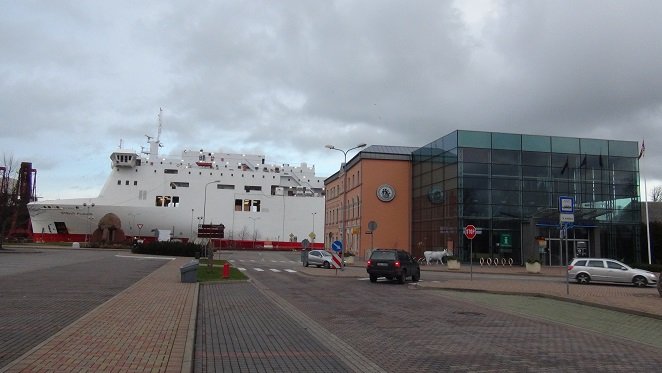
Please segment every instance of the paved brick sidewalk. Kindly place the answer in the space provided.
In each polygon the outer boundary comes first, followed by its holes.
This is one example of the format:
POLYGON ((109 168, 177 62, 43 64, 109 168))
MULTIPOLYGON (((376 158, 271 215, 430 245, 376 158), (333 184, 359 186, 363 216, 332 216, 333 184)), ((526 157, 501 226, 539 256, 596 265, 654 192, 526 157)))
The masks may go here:
MULTIPOLYGON (((434 288, 454 290, 485 291, 493 293, 541 296, 589 305, 656 318, 662 319, 662 300, 655 287, 637 288, 630 285, 593 284, 587 285, 580 285, 571 280, 569 287, 561 280, 565 280, 565 267, 544 267, 541 274, 527 274, 525 268, 520 266, 474 266, 472 270, 477 276, 482 273, 527 276, 532 279, 547 276, 557 277, 560 281, 555 282, 539 281, 515 281, 511 279, 480 278, 475 277, 470 281, 469 266, 463 266, 460 271, 449 270, 443 265, 421 266, 423 281, 416 285, 425 288, 434 288), (425 275, 427 271, 442 272, 451 272, 466 275, 466 279, 451 278, 440 281, 427 281, 425 275)), ((302 272, 316 276, 341 277, 367 277, 365 265, 362 261, 346 267, 344 271, 326 270, 311 267, 299 269, 302 272)))
POLYGON ((91 372, 102 371, 125 372, 178 372, 191 370, 198 284, 180 283, 180 266, 190 259, 178 258, 163 266, 72 324, 4 368, 1 372, 53 371, 58 372, 91 372))

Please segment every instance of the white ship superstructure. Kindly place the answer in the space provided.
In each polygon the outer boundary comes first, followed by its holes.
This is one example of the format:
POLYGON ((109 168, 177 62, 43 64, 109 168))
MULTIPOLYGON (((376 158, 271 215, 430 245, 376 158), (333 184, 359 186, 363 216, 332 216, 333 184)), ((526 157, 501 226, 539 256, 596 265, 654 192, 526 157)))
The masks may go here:
POLYGON ((160 141, 158 137, 149 139, 150 151, 143 155, 133 150, 119 149, 111 154, 111 172, 98 197, 94 198, 37 201, 28 205, 35 239, 40 242, 59 241, 71 242, 89 240, 93 233, 104 224, 104 219, 113 221, 119 219, 123 233, 128 237, 153 237, 160 231, 169 231, 173 239, 195 240, 198 224, 224 224, 226 239, 249 242, 299 242, 316 237, 322 242, 324 211, 324 178, 315 176, 315 169, 304 163, 297 166, 267 163, 265 155, 217 153, 201 150, 184 150, 178 158, 159 156, 160 141))

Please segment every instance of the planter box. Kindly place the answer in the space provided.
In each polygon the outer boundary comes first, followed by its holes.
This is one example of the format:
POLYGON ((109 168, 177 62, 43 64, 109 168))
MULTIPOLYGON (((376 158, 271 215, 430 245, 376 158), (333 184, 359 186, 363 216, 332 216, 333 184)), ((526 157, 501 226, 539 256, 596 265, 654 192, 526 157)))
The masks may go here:
POLYGON ((343 258, 346 265, 347 264, 353 264, 354 262, 354 256, 347 256, 343 258))
POLYGON ((450 270, 459 270, 460 268, 460 261, 456 260, 447 260, 447 268, 450 270))
POLYGON ((526 265, 526 271, 529 273, 540 273, 541 269, 541 264, 537 262, 535 263, 528 263, 528 262, 524 265, 526 265))

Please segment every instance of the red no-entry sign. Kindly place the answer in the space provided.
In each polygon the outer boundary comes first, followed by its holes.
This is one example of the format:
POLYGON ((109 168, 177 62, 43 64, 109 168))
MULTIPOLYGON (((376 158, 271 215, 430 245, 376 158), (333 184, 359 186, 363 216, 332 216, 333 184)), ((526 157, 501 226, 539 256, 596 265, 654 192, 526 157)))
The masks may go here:
POLYGON ((464 230, 464 235, 470 240, 474 239, 476 235, 476 229, 474 225, 467 225, 464 230))

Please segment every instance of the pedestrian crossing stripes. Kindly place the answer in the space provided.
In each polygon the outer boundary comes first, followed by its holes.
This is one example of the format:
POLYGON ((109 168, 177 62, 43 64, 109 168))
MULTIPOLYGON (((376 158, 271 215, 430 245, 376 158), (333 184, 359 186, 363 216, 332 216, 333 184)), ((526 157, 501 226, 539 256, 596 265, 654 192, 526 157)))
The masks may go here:
MULTIPOLYGON (((265 262, 264 260, 260 261, 261 260, 249 259, 251 260, 245 259, 229 259, 228 262, 233 263, 239 262, 242 263, 248 263, 265 262)), ((268 262, 275 263, 282 263, 291 264, 293 263, 298 264, 302 263, 300 261, 290 260, 271 260, 268 262)))
MULTIPOLYGON (((259 272, 265 272, 265 269, 257 267, 250 268, 242 267, 236 267, 239 271, 244 272, 251 270, 253 270, 259 272)), ((290 273, 294 273, 298 272, 296 270, 288 269, 283 269, 269 268, 268 270, 275 273, 285 272, 290 273)))

